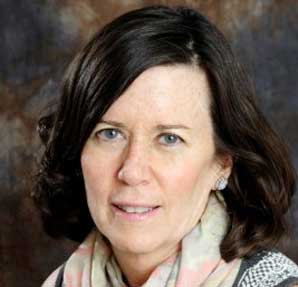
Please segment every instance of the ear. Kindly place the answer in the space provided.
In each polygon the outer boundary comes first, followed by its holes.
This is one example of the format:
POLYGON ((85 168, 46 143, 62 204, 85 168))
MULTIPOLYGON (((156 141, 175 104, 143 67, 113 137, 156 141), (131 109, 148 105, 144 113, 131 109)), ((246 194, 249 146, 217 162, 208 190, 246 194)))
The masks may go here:
POLYGON ((224 154, 218 155, 218 175, 219 177, 222 176, 226 178, 230 178, 229 177, 232 171, 233 164, 233 160, 231 155, 226 153, 224 154))
POLYGON ((213 185, 212 190, 217 191, 223 190, 226 186, 228 182, 228 179, 232 171, 233 163, 232 156, 228 154, 222 154, 217 156, 217 170, 215 176, 215 181, 213 185))

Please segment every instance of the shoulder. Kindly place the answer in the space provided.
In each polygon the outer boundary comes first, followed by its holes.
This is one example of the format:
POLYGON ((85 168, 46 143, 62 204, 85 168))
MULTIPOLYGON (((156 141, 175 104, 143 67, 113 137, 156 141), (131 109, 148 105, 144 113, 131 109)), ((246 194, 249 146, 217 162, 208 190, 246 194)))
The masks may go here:
POLYGON ((49 276, 43 283, 41 287, 58 286, 60 286, 60 284, 63 274, 64 268, 64 264, 60 265, 55 271, 52 272, 49 276))
POLYGON ((290 259, 286 256, 280 252, 276 250, 264 250, 250 257, 243 259, 240 269, 233 287, 293 287, 298 286, 298 266, 290 259))

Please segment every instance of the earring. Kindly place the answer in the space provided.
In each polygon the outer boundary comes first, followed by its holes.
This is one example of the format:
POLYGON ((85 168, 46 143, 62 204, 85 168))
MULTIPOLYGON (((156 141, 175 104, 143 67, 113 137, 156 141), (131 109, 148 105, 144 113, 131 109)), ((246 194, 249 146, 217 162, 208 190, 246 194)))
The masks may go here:
POLYGON ((221 190, 225 189, 228 184, 228 182, 227 178, 226 178, 222 176, 223 177, 221 177, 217 180, 215 184, 215 188, 213 189, 217 190, 221 190))

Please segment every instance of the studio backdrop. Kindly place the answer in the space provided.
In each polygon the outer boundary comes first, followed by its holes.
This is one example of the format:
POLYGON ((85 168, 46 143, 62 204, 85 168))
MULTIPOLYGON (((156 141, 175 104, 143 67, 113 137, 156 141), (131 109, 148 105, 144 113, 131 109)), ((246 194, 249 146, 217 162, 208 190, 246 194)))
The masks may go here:
MULTIPOLYGON (((33 187, 30 178, 34 170, 34 165, 41 151, 41 146, 36 130, 37 120, 48 104, 57 98, 62 75, 73 56, 94 32, 113 18, 129 10, 153 4, 184 4, 191 5, 205 14, 223 31, 241 60, 252 75, 255 82, 258 99, 262 109, 273 126, 289 145, 293 162, 298 168, 298 0, 250 0, 246 1, 226 0, 167 1, 131 0, 0 0, 0 124, 1 128, 0 147, 0 286, 15 287, 31 287, 40 286, 43 280, 70 255, 76 244, 66 240, 53 240, 43 232, 40 219, 29 197, 33 187)), ((280 245, 281 250, 298 263, 298 202, 296 194, 289 216, 292 237, 286 238, 280 245)))

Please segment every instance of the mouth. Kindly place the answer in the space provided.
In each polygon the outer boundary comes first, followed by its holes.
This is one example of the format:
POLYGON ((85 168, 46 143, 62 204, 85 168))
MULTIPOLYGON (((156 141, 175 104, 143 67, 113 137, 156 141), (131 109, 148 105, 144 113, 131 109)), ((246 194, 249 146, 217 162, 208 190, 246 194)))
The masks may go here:
POLYGON ((140 214, 150 212, 155 209, 161 206, 153 206, 137 205, 129 205, 117 204, 113 204, 113 206, 127 213, 138 213, 140 214))
POLYGON ((133 205, 112 204, 112 209, 115 214, 116 215, 125 220, 132 221, 141 221, 154 217, 158 212, 161 207, 162 206, 156 205, 158 206, 151 206, 137 205, 131 206, 133 205))

